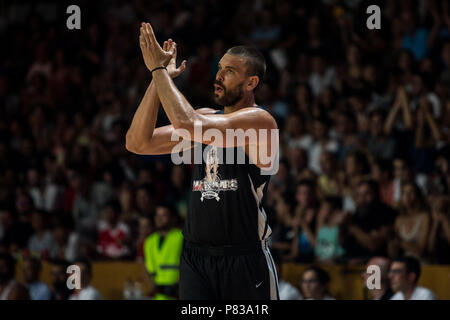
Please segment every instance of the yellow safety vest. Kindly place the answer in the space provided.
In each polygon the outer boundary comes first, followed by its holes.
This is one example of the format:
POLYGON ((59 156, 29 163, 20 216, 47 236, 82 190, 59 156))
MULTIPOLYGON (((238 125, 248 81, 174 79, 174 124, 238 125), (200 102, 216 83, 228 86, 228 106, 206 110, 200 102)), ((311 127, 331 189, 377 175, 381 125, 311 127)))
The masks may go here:
POLYGON ((156 285, 173 285, 179 282, 179 273, 180 257, 182 249, 183 240, 183 236, 180 229, 174 228, 169 231, 164 238, 161 247, 159 245, 161 236, 157 231, 148 236, 144 243, 144 255, 146 268, 150 275, 154 276, 154 281, 156 285))

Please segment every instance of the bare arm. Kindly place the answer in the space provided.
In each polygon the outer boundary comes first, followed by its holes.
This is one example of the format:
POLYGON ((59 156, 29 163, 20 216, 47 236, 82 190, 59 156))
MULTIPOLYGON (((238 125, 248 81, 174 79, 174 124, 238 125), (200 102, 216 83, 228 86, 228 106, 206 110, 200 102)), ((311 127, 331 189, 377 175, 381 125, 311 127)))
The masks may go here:
MULTIPOLYGON (((176 145, 177 141, 171 141, 173 127, 167 126, 155 129, 160 100, 153 80, 147 89, 143 98, 134 116, 131 124, 126 136, 126 149, 131 152, 138 154, 161 154, 170 153, 172 147, 176 145)), ((179 68, 176 68, 176 48, 168 66, 168 70, 171 77, 176 77, 184 71, 186 66, 186 61, 184 61, 179 68)), ((168 49, 175 43, 170 39, 164 43, 164 49, 168 49)))
MULTIPOLYGON (((219 115, 203 114, 197 113, 186 99, 177 88, 170 77, 167 71, 162 68, 153 72, 153 78, 155 82, 158 94, 164 109, 169 119, 173 126, 182 137, 188 140, 224 147, 245 146, 251 145, 258 148, 263 144, 268 148, 270 156, 276 153, 271 151, 271 143, 273 131, 277 129, 277 125, 273 117, 266 111, 252 107, 244 108, 232 113, 219 115), (218 139, 218 137, 225 137, 228 129, 236 130, 239 129, 245 132, 251 128, 256 135, 255 139, 229 139, 218 139), (203 133, 208 130, 212 129, 216 130, 213 137, 206 137, 202 134, 196 135, 195 130, 200 124, 203 133), (260 129, 266 129, 266 136, 260 140, 260 129)), ((157 67, 165 65, 167 60, 173 54, 173 50, 165 51, 160 48, 157 42, 150 24, 145 24, 141 30, 141 36, 144 40, 144 44, 140 46, 148 62, 147 66, 151 71, 157 67)), ((257 151, 253 148, 254 155, 250 158, 258 159, 257 155, 257 151)), ((278 144, 273 148, 278 149, 278 144)), ((258 160, 254 163, 260 164, 258 160)))

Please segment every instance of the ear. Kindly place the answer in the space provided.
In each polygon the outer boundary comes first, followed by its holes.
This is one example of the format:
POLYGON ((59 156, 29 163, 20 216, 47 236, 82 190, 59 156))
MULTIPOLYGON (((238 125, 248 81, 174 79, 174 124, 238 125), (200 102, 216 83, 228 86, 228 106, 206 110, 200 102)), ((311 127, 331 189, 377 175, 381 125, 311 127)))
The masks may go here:
POLYGON ((246 85, 246 89, 249 91, 251 91, 255 89, 259 83, 259 77, 257 76, 252 76, 248 78, 246 85))

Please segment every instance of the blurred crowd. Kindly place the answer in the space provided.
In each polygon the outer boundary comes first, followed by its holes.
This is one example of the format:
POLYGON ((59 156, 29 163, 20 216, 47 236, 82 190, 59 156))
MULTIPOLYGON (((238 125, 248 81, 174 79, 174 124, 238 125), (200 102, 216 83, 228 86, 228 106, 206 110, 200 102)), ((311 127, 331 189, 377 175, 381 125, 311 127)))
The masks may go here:
MULTIPOLYGON (((159 41, 171 38, 177 42, 179 60, 187 59, 187 69, 175 82, 194 107, 213 107, 213 85, 219 59, 229 47, 240 44, 256 46, 265 54, 268 68, 265 80, 256 93, 257 103, 272 113, 280 129, 280 168, 269 184, 264 206, 273 232, 271 246, 284 262, 365 264, 372 256, 394 257, 409 255, 424 263, 450 264, 450 10, 448 1, 417 0, 393 1, 334 0, 311 1, 261 0, 232 3, 214 0, 134 1, 80 1, 82 15, 81 30, 67 30, 65 1, 28 1, 4 3, 0 11, 0 33, 6 46, 0 53, 0 249, 16 257, 34 257, 49 261, 142 260, 144 240, 156 230, 154 217, 158 207, 165 207, 175 215, 170 224, 181 228, 186 214, 191 166, 174 166, 168 156, 137 156, 125 150, 125 135, 134 113, 151 79, 139 51, 138 36, 140 21, 151 21, 159 41), (377 3, 381 9, 381 30, 368 30, 366 7, 377 3)), ((157 126, 169 124, 164 112, 160 111, 157 126)))

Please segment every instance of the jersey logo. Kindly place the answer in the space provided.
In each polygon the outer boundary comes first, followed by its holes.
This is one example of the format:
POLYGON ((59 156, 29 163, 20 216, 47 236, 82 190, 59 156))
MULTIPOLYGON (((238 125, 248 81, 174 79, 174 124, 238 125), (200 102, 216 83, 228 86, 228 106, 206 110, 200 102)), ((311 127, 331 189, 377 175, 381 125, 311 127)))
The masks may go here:
POLYGON ((218 173, 219 161, 216 146, 208 146, 209 149, 206 156, 206 167, 205 171, 206 175, 202 180, 193 180, 193 187, 192 191, 201 191, 201 196, 200 200, 203 202, 204 199, 216 199, 216 201, 220 201, 219 192, 222 191, 234 191, 238 189, 238 184, 237 179, 221 180, 218 173))

